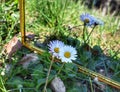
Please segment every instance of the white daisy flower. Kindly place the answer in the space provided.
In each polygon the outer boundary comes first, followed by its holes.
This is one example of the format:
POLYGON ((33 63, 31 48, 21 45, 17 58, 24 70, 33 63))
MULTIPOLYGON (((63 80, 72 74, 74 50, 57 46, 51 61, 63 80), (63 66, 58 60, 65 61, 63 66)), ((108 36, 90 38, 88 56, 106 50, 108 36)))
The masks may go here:
POLYGON ((64 47, 64 43, 58 40, 53 40, 55 41, 50 41, 49 45, 48 43, 49 48, 49 52, 54 56, 58 58, 59 58, 59 53, 61 48, 64 47))
POLYGON ((59 55, 62 62, 72 62, 72 60, 76 60, 77 54, 77 53, 76 49, 71 46, 64 46, 64 47, 60 49, 60 51, 59 55))

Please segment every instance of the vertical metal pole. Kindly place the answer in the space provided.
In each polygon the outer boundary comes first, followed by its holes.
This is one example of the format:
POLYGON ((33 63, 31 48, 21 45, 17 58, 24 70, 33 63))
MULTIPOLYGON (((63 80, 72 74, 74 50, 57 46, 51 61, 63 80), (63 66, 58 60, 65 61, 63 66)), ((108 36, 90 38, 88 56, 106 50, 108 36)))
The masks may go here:
POLYGON ((19 4, 20 12, 20 28, 22 40, 22 44, 25 45, 25 0, 19 0, 19 4))
POLYGON ((21 33, 22 43, 23 45, 31 50, 36 51, 41 54, 41 53, 45 52, 41 49, 39 48, 37 48, 31 44, 27 43, 25 37, 26 39, 25 35, 26 37, 25 33, 26 35, 25 30, 25 0, 19 0, 20 16, 20 29, 21 33))

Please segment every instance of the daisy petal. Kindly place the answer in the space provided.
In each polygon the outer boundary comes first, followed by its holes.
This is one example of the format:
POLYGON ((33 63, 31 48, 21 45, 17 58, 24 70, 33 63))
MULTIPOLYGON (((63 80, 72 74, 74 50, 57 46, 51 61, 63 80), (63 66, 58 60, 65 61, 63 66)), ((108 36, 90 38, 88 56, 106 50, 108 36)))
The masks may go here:
POLYGON ((69 62, 72 62, 72 60, 75 60, 77 56, 77 52, 76 49, 71 46, 63 46, 65 47, 61 48, 59 55, 62 62, 67 62, 65 63, 69 62))
POLYGON ((53 56, 54 56, 58 58, 59 58, 59 53, 61 48, 64 47, 64 43, 58 40, 53 40, 55 41, 50 41, 49 45, 48 43, 49 51, 53 56))

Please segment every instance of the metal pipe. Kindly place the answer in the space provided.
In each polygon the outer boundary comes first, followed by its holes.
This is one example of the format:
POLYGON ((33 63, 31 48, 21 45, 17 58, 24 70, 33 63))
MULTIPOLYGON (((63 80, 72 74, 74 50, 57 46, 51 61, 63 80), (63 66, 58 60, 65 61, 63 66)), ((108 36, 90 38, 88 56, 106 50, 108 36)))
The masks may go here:
POLYGON ((33 45, 26 42, 25 42, 24 46, 33 51, 35 51, 39 54, 41 54, 45 52, 45 51, 41 49, 36 47, 33 45))
POLYGON ((19 4, 20 12, 20 26, 21 34, 22 40, 21 38, 22 42, 23 46, 25 43, 25 0, 19 0, 19 4))
POLYGON ((93 78, 96 78, 97 76, 99 82, 100 81, 105 83, 109 85, 118 89, 120 89, 120 83, 109 78, 100 74, 86 68, 82 66, 78 65, 79 69, 78 71, 90 76, 93 78))

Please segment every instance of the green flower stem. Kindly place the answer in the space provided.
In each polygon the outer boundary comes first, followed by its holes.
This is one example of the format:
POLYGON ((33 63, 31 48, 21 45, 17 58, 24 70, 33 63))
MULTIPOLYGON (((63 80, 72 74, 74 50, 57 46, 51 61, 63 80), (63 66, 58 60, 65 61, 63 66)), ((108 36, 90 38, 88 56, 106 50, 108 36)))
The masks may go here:
POLYGON ((85 41, 86 44, 87 40, 89 44, 89 39, 96 26, 96 24, 92 29, 87 38, 85 41))
POLYGON ((47 74, 46 81, 43 92, 47 92, 46 88, 48 83, 48 80, 52 66, 54 61, 54 57, 52 57, 52 61, 51 61, 49 69, 47 74))
POLYGON ((0 90, 4 91, 2 92, 7 92, 7 91, 4 84, 2 77, 0 75, 0 84, 1 82, 0 86, 3 86, 1 87, 0 88, 0 90))
POLYGON ((86 35, 86 24, 84 23, 83 33, 83 37, 84 45, 86 43, 86 39, 85 41, 86 35))
POLYGON ((22 92, 22 89, 20 87, 19 92, 22 92))
POLYGON ((64 65, 65 65, 65 61, 60 68, 56 76, 60 74, 61 70, 62 70, 64 65))
POLYGON ((91 92, 95 92, 93 90, 92 84, 92 81, 90 77, 89 78, 90 84, 91 92))

